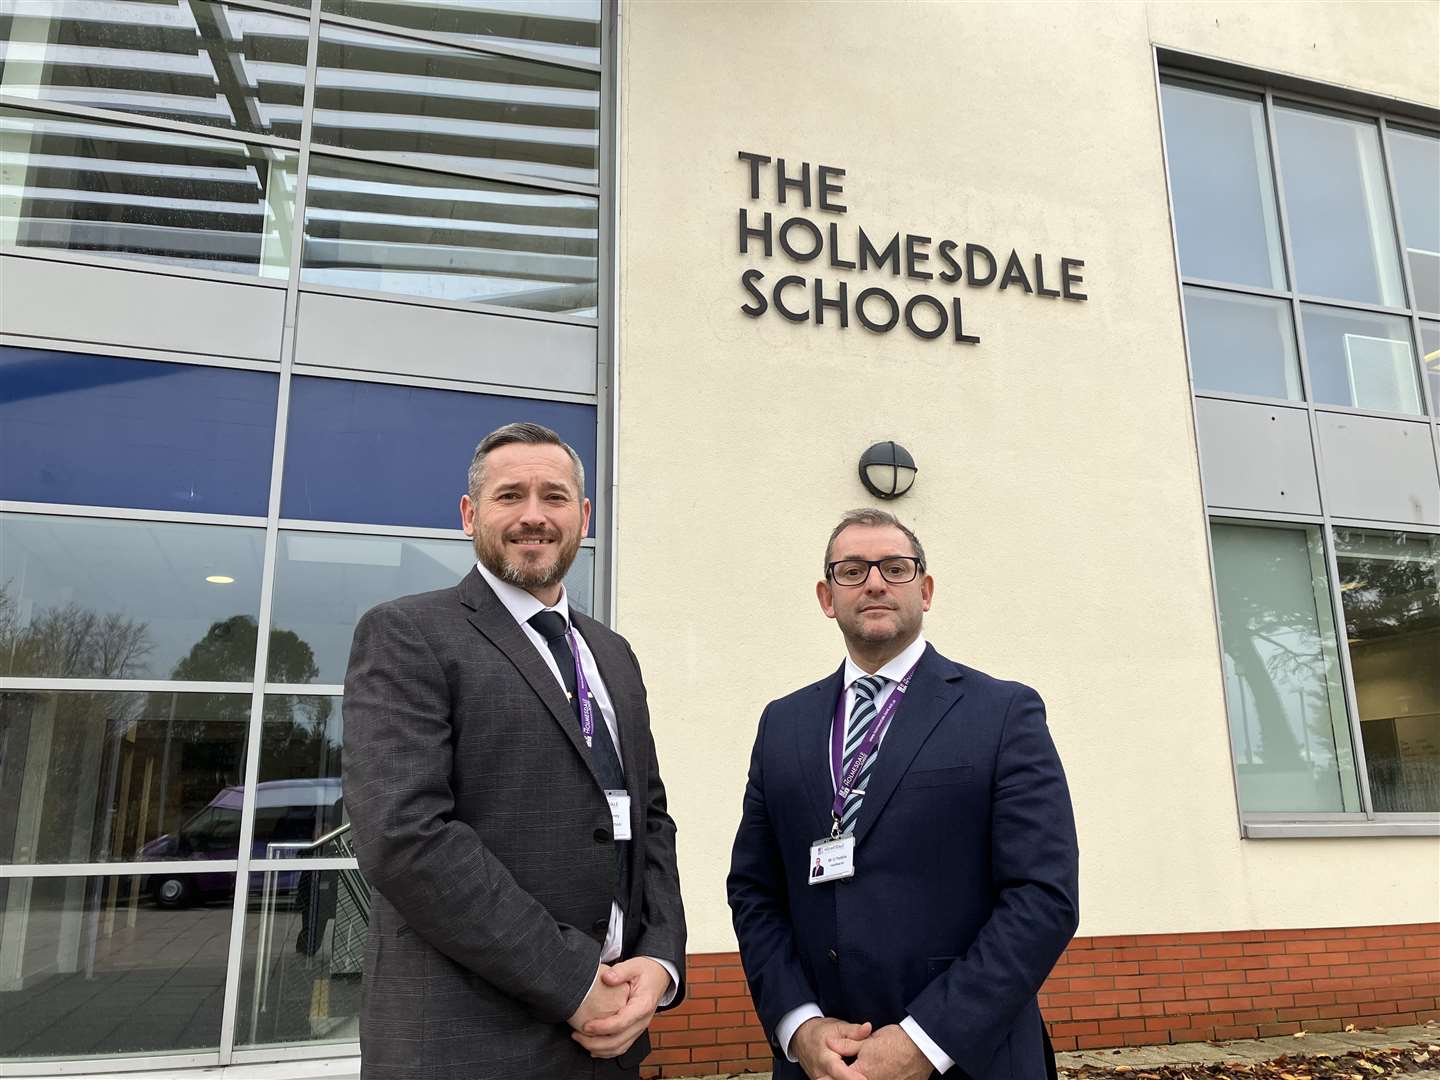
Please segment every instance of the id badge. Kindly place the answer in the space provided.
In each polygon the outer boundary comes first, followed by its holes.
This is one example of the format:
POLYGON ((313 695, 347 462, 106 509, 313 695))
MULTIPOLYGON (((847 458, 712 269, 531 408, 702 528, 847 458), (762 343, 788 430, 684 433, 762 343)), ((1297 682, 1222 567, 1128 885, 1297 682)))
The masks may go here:
POLYGON ((631 800, 627 790, 607 790, 605 793, 608 801, 612 819, 613 839, 617 841, 628 841, 632 839, 631 829, 630 806, 631 800))
POLYGON ((826 837, 816 841, 811 845, 808 879, 810 885, 820 885, 852 877, 855 873, 854 853, 855 839, 852 834, 834 838, 826 837))

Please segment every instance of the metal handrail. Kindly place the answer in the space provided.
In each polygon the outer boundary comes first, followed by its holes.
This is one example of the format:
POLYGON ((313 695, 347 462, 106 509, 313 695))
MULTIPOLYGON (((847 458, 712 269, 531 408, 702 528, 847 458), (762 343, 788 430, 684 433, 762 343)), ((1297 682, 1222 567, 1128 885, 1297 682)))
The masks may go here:
POLYGON ((349 822, 310 842, 271 842, 266 845, 266 857, 271 858, 274 851, 312 851, 323 845, 334 841, 352 829, 349 822))
MULTIPOLYGON (((268 999, 269 969, 266 963, 272 945, 274 909, 277 892, 275 886, 277 870, 266 870, 261 899, 260 924, 257 930, 256 968, 251 1008, 251 1040, 258 1037, 259 1015, 268 999)), ((310 842, 272 842, 266 844, 266 858, 275 857, 277 853, 296 853, 312 851, 332 843, 337 843, 346 856, 353 856, 353 848, 341 839, 352 830, 349 822, 310 842)), ((342 885, 368 924, 369 914, 368 890, 363 887, 363 879, 356 870, 335 870, 342 885)))

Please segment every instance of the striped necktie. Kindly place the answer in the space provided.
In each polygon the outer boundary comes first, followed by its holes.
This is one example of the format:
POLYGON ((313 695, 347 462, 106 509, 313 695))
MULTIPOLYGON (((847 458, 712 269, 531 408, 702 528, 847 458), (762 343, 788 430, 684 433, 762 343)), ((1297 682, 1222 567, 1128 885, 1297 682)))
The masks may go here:
MULTIPOLYGON (((877 713, 875 697, 888 680, 872 675, 860 677, 853 685, 854 696, 845 730, 842 775, 847 771, 877 713)), ((872 752, 858 776, 845 803, 840 825, 842 835, 852 833, 864 795, 870 773, 878 756, 878 747, 872 752)))

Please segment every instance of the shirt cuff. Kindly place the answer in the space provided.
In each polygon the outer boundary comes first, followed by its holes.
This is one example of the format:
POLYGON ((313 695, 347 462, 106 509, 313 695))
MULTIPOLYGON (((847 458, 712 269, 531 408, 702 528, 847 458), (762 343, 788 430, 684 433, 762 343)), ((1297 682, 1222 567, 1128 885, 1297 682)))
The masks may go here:
POLYGON ((664 1008, 669 1006, 675 999, 678 993, 680 983, 678 969, 671 963, 658 957, 649 956, 645 957, 660 965, 669 975, 671 982, 670 989, 661 997, 656 1008, 664 1008))
POLYGON ((930 1039, 912 1016, 906 1016, 899 1025, 929 1061, 936 1072, 943 1074, 952 1068, 955 1063, 941 1048, 930 1039))
POLYGON ((795 1033, 802 1024, 811 1018, 823 1018, 824 1014, 815 1002, 809 1002, 794 1009, 783 1016, 777 1025, 775 1033, 776 1040, 781 1050, 790 1062, 795 1063, 799 1060, 790 1051, 790 1043, 795 1033))

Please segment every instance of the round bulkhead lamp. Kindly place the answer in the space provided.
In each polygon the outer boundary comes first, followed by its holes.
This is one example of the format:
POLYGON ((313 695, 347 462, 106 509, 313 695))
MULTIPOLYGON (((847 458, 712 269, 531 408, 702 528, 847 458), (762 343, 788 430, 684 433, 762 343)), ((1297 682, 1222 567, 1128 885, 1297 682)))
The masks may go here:
POLYGON ((862 455, 859 462, 859 476, 864 487, 875 497, 886 500, 895 499, 909 491, 913 484, 918 470, 910 451, 893 441, 884 441, 871 445, 862 455))

